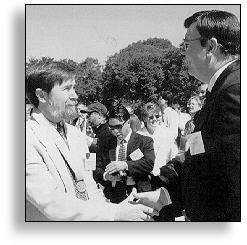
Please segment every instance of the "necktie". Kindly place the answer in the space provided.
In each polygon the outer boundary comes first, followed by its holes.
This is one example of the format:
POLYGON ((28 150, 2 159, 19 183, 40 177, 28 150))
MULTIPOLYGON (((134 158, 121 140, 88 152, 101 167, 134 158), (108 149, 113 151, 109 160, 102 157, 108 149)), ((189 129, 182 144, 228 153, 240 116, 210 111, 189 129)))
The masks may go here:
MULTIPOLYGON (((76 177, 74 171, 73 171, 64 157, 65 156, 63 156, 65 163, 66 166, 70 175, 75 189, 76 197, 85 201, 88 200, 89 200, 88 194, 86 190, 86 185, 84 181, 85 180, 76 181, 76 177)), ((67 138, 65 132, 64 124, 61 122, 57 124, 57 130, 58 132, 64 140, 68 146, 67 138)))
POLYGON ((61 136, 65 142, 68 147, 69 147, 68 144, 66 135, 64 125, 65 124, 61 121, 62 122, 57 123, 57 130, 58 132, 61 136))
POLYGON ((118 161, 126 161, 126 145, 125 147, 126 140, 123 139, 120 143, 118 158, 118 161))

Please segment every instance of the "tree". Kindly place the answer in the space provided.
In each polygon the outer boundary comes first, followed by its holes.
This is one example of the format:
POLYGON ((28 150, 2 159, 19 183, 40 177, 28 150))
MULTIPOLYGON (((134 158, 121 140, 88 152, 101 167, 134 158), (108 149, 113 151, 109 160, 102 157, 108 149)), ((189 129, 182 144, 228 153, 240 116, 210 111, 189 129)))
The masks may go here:
POLYGON ((178 48, 174 47, 170 41, 166 39, 151 38, 144 41, 139 41, 130 45, 108 59, 102 75, 102 82, 103 86, 102 95, 103 99, 111 97, 126 101, 141 101, 146 102, 159 99, 158 98, 162 92, 166 91, 170 92, 177 97, 177 101, 182 105, 185 105, 189 96, 197 87, 196 80, 187 75, 183 52, 178 48))
POLYGON ((79 97, 78 100, 86 104, 92 103, 93 102, 97 100, 101 101, 102 97, 101 99, 100 93, 102 88, 102 84, 101 82, 102 78, 102 74, 101 67, 97 59, 90 58, 86 58, 85 60, 78 64, 76 71, 76 79, 77 83, 76 90, 79 97))
MULTIPOLYGON (((88 104, 96 100, 101 100, 100 94, 102 87, 101 81, 102 77, 102 69, 97 59, 90 58, 86 58, 85 60, 80 63, 78 63, 70 59, 62 59, 58 61, 68 65, 75 71, 76 77, 76 89, 78 96, 78 101, 88 104)), ((54 58, 46 57, 42 57, 41 59, 33 58, 29 59, 29 62, 26 63, 26 72, 28 72, 34 65, 39 64, 54 62, 54 58)))

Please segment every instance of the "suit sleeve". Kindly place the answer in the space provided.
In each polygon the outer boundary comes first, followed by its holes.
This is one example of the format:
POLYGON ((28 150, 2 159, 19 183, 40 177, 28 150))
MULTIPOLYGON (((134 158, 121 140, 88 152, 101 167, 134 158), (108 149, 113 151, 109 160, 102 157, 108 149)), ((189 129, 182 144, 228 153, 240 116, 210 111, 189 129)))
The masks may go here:
POLYGON ((153 140, 151 137, 147 137, 143 136, 143 146, 141 150, 144 156, 141 159, 133 161, 134 160, 128 161, 127 160, 128 168, 128 174, 135 177, 137 176, 150 174, 153 169, 154 166, 155 156, 153 145, 153 140))
POLYGON ((105 171, 106 163, 106 154, 108 154, 108 150, 107 152, 99 148, 99 150, 96 155, 96 168, 93 172, 93 177, 97 184, 98 183, 99 183, 104 186, 110 185, 111 183, 110 181, 106 181, 103 179, 103 175, 105 171))

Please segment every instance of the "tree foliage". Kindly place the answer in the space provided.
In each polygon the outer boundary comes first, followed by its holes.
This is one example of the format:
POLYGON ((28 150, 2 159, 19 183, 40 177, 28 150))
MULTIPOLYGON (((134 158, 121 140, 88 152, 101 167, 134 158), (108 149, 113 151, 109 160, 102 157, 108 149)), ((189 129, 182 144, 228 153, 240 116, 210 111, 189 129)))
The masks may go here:
POLYGON ((86 104, 88 104, 97 100, 101 101, 100 91, 101 93, 102 87, 102 82, 101 84, 102 77, 102 73, 100 64, 99 64, 97 59, 90 58, 86 58, 85 61, 82 62, 78 64, 76 72, 76 79, 77 85, 76 90, 78 94, 79 98, 79 101, 81 101, 86 104))
MULTIPOLYGON (((187 74, 187 66, 184 61, 183 48, 182 44, 179 48, 174 47, 170 41, 166 39, 156 38, 149 38, 149 39, 130 44, 119 52, 108 58, 104 68, 100 65, 97 59, 92 58, 88 58, 78 63, 70 59, 59 60, 69 65, 76 71, 76 80, 77 84, 76 89, 80 101, 86 104, 89 104, 95 101, 100 101, 106 104, 109 99, 116 99, 122 102, 136 104, 156 100, 165 92, 171 93, 176 100, 181 106, 185 106, 191 94, 198 86, 198 81, 187 74)), ((56 60, 49 57, 42 57, 41 59, 31 58, 26 64, 26 68, 28 69, 38 62, 51 62, 56 60)))
MULTIPOLYGON (((76 91, 78 95, 78 101, 88 104, 96 100, 100 100, 102 98, 100 97, 99 97, 102 86, 101 80, 102 78, 102 72, 101 67, 97 59, 90 58, 86 58, 85 60, 79 63, 76 62, 70 59, 66 59, 58 60, 68 65, 75 71, 76 77, 76 91)), ((53 58, 47 57, 42 57, 41 59, 31 58, 26 64, 26 70, 32 69, 32 65, 33 66, 38 63, 42 64, 45 63, 49 63, 55 61, 53 58)))
POLYGON ((191 77, 187 75, 183 52, 178 48, 174 47, 170 41, 164 39, 152 38, 145 41, 140 41, 130 45, 108 59, 102 76, 103 88, 102 94, 103 98, 107 98, 111 97, 118 98, 129 101, 141 101, 145 102, 158 99, 158 98, 164 91, 172 93, 180 105, 185 105, 192 91, 194 91, 197 87, 197 81, 191 77))

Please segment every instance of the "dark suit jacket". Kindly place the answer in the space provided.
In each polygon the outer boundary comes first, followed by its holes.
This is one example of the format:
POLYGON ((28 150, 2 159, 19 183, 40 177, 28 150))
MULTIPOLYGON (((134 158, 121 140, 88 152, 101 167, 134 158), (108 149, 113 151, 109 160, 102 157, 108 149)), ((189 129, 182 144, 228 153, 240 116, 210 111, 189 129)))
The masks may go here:
MULTIPOLYGON (((127 161, 128 167, 127 176, 132 176, 136 183, 137 190, 140 192, 143 191, 150 191, 151 187, 148 176, 151 172, 153 168, 154 164, 155 156, 153 146, 153 139, 149 137, 145 136, 132 132, 129 140, 127 146, 127 161), (132 153, 139 148, 144 156, 140 159, 136 160, 132 160, 129 155, 132 153)), ((103 174, 105 170, 106 165, 112 161, 116 160, 116 146, 112 149, 110 149, 106 154, 106 151, 100 151, 103 155, 99 158, 97 158, 96 169, 93 174, 94 178, 97 182, 102 184, 105 188, 104 192, 107 198, 108 198, 113 202, 118 202, 122 201, 125 197, 126 189, 126 184, 121 182, 117 182, 116 188, 113 188, 110 181, 103 181, 103 174)))
POLYGON ((116 139, 117 138, 112 135, 110 130, 108 126, 108 123, 104 123, 104 124, 99 125, 99 127, 93 127, 93 131, 95 135, 96 138, 98 139, 97 144, 92 144, 89 148, 90 152, 95 152, 96 154, 97 152, 96 157, 99 157, 100 153, 98 155, 98 151, 102 150, 107 151, 115 146, 117 141, 116 139))
POLYGON ((201 131, 203 142, 204 143, 205 153, 192 156, 187 151, 185 161, 183 164, 181 177, 183 200, 187 215, 194 221, 240 221, 240 61, 236 61, 229 66, 223 72, 217 80, 209 96, 205 99, 205 104, 194 122, 195 126, 194 132, 201 131))

